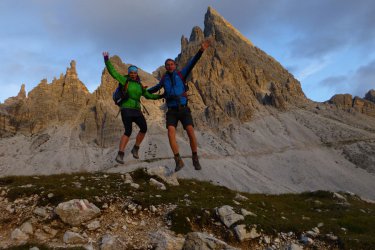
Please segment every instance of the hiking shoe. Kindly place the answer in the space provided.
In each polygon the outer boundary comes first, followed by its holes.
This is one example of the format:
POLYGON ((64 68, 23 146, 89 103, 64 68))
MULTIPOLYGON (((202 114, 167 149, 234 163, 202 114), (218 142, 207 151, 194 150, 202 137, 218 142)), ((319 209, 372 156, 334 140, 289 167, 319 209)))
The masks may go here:
POLYGON ((138 153, 139 149, 139 145, 138 147, 136 146, 134 146, 131 151, 131 153, 132 153, 134 158, 137 159, 139 159, 139 154, 138 153))
POLYGON ((117 162, 121 164, 125 164, 124 163, 123 157, 124 159, 124 153, 120 154, 122 153, 118 153, 115 159, 116 161, 117 162))
POLYGON ((199 162, 198 156, 196 155, 195 154, 192 158, 193 165, 196 171, 197 170, 201 170, 202 168, 199 162))
POLYGON ((174 159, 176 163, 175 172, 179 171, 180 170, 184 167, 184 163, 181 158, 181 156, 177 155, 179 156, 174 156, 174 159))

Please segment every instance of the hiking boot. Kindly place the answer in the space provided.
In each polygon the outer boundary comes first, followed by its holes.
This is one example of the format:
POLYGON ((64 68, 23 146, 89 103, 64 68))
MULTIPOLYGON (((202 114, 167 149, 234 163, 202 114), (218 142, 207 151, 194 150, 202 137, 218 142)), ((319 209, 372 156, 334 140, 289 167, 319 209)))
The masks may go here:
POLYGON ((139 152, 139 146, 134 145, 134 146, 131 151, 131 153, 132 153, 134 158, 137 159, 139 159, 138 150, 139 152))
POLYGON ((121 164, 124 164, 124 159, 123 161, 124 156, 124 152, 121 152, 119 151, 115 159, 115 161, 121 164))
POLYGON ((193 155, 192 159, 193 165, 196 171, 197 170, 201 170, 202 168, 199 162, 198 156, 197 155, 193 155))
POLYGON ((175 172, 179 171, 180 170, 184 167, 184 162, 182 160, 180 155, 176 156, 174 156, 174 159, 176 163, 175 172))

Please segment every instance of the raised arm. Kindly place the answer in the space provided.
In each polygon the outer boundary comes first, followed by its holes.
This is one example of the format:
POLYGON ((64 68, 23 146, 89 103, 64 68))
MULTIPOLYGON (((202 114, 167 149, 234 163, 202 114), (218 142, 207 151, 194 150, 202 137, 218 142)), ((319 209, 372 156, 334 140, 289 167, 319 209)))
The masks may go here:
POLYGON ((122 83, 124 83, 126 82, 126 78, 122 75, 116 71, 112 63, 110 62, 109 57, 109 53, 107 52, 103 52, 103 55, 106 67, 110 75, 115 79, 122 83))
POLYGON ((184 76, 185 80, 189 74, 196 64, 201 57, 204 51, 211 45, 211 41, 208 39, 207 39, 202 42, 201 47, 194 57, 190 60, 186 66, 181 70, 181 74, 184 76))

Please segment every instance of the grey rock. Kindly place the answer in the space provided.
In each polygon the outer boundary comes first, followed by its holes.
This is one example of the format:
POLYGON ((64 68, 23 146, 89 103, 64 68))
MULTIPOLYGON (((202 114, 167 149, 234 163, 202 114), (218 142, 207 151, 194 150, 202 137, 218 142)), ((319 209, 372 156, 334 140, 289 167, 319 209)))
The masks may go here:
POLYGON ((158 231, 150 233, 151 244, 152 244, 154 250, 175 250, 182 249, 185 239, 180 237, 175 237, 171 232, 167 232, 162 230, 158 230, 158 231))
POLYGON ((33 234, 33 228, 31 223, 29 222, 25 222, 20 226, 20 230, 25 233, 31 235, 33 234))
POLYGON ((96 221, 93 221, 87 224, 86 226, 88 230, 92 231, 97 229, 100 228, 100 222, 98 220, 94 220, 96 221))
POLYGON ((12 231, 11 235, 11 239, 18 242, 23 242, 28 240, 29 238, 29 237, 26 233, 22 232, 19 228, 16 228, 16 229, 12 231))
POLYGON ((174 186, 179 186, 179 183, 177 177, 177 175, 174 171, 171 175, 165 167, 160 166, 158 167, 147 168, 147 173, 150 175, 154 175, 159 177, 160 178, 166 183, 169 185, 174 186))
POLYGON ((60 203, 56 208, 55 210, 56 214, 58 214, 62 221, 66 223, 74 226, 79 225, 83 222, 87 221, 95 217, 100 214, 100 209, 98 208, 93 204, 84 199, 84 200, 75 199, 67 202, 60 203))
POLYGON ((240 201, 247 201, 248 199, 248 198, 238 193, 237 193, 234 199, 240 201))
POLYGON ((242 208, 241 210, 241 214, 244 216, 250 216, 257 217, 257 215, 255 213, 248 211, 247 210, 242 208))
POLYGON ((130 186, 133 188, 137 189, 141 186, 139 184, 135 183, 130 183, 130 186))
POLYGON ((222 222, 228 228, 235 223, 241 220, 244 220, 244 216, 239 214, 235 213, 232 207, 227 205, 226 205, 217 209, 216 212, 220 218, 222 222))
POLYGON ((156 180, 157 179, 150 178, 150 185, 155 186, 157 189, 162 190, 166 190, 166 186, 162 183, 156 180))
POLYGON ((46 218, 50 216, 50 213, 45 209, 47 208, 42 207, 38 207, 34 209, 33 213, 43 218, 46 218))
POLYGON ((124 246, 118 241, 117 237, 107 234, 103 236, 100 243, 100 250, 114 250, 123 249, 124 246))
POLYGON ((238 240, 242 242, 243 241, 245 240, 257 238, 261 236, 256 230, 256 227, 252 227, 249 231, 246 229, 246 225, 240 224, 242 225, 237 225, 234 229, 234 231, 238 240))
POLYGON ((69 231, 65 232, 65 233, 63 237, 63 242, 67 244, 80 244, 87 243, 87 241, 84 237, 79 234, 75 232, 69 231))

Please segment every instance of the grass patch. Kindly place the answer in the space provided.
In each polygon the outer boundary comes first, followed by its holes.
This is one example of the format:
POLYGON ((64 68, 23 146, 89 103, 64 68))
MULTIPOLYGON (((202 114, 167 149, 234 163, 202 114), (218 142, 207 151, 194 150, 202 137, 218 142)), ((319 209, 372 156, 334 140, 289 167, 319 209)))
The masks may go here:
POLYGON ((105 202, 110 202, 118 198, 122 199, 131 198, 133 202, 146 207, 151 205, 168 204, 176 204, 176 209, 170 213, 168 217, 172 222, 171 229, 178 233, 184 233, 206 229, 220 233, 226 238, 224 228, 217 225, 219 221, 215 214, 215 208, 225 205, 230 205, 239 213, 241 208, 253 212, 257 216, 246 216, 244 221, 240 222, 249 226, 254 225, 265 233, 273 235, 279 232, 293 232, 297 234, 310 230, 320 224, 320 235, 333 234, 339 237, 340 248, 347 249, 372 249, 375 243, 375 204, 370 204, 353 195, 341 194, 346 197, 347 203, 334 198, 331 192, 321 191, 292 194, 275 195, 240 193, 249 199, 238 204, 234 200, 237 192, 221 186, 216 186, 208 182, 193 180, 179 179, 180 186, 167 186, 167 191, 160 191, 149 184, 150 177, 142 170, 136 170, 130 174, 134 181, 140 185, 139 189, 134 189, 124 182, 124 176, 120 174, 96 173, 91 174, 85 173, 44 176, 10 177, 0 178, 0 188, 7 190, 7 199, 13 200, 39 194, 39 205, 51 205, 55 206, 60 202, 72 199, 87 199, 100 207, 105 202), (52 197, 47 196, 52 193, 52 197))

